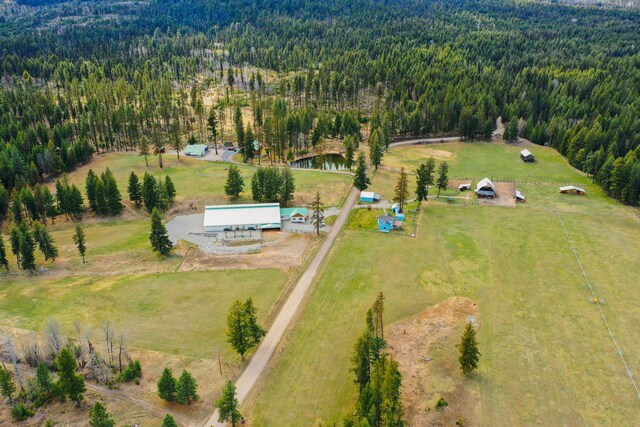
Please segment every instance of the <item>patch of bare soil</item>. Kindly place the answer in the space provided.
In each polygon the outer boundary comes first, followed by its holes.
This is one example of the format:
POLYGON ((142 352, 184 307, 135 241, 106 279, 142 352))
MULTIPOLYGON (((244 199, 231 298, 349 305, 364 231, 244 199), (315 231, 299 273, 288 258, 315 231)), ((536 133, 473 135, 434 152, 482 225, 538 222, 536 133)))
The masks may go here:
POLYGON ((490 198, 478 198, 479 205, 493 206, 514 207, 516 206, 515 193, 515 182, 494 182, 495 187, 496 191, 496 197, 492 199, 490 198))
POLYGON ((300 234, 277 231, 264 231, 263 236, 264 243, 260 252, 244 254, 221 255, 207 253, 197 248, 190 248, 187 253, 178 271, 224 270, 277 268, 287 270, 300 266, 304 260, 315 241, 315 234, 309 233, 300 234))
POLYGON ((477 322, 478 307, 472 300, 462 297, 452 297, 444 301, 426 309, 412 319, 392 324, 385 332, 385 338, 394 357, 398 361, 402 377, 401 395, 405 411, 405 419, 410 426, 450 426, 463 419, 465 426, 477 425, 480 407, 477 383, 465 379, 459 370, 457 346, 463 326, 470 320, 477 322), (435 405, 441 396, 448 402, 448 406, 442 410, 437 410, 435 405))

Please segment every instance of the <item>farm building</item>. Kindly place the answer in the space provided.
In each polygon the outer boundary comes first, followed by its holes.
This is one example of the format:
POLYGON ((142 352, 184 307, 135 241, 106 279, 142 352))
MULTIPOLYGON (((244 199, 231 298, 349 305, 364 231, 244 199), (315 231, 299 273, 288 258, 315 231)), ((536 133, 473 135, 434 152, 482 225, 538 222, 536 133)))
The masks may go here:
POLYGON ((517 190, 516 189, 515 196, 516 202, 525 202, 525 198, 524 194, 517 190))
POLYGON ((383 232, 388 233, 394 228, 394 217, 391 215, 383 215, 379 217, 378 218, 378 224, 379 230, 383 232))
POLYGON ((206 154, 209 149, 208 145, 202 144, 194 144, 190 145, 187 145, 184 150, 185 155, 195 157, 202 157, 206 154))
POLYGON ((362 191, 360 197, 360 202, 372 203, 380 200, 381 196, 373 192, 368 192, 362 191))
POLYGON ((279 229, 281 229, 280 207, 279 203, 265 203, 263 204, 249 204, 206 206, 204 214, 204 228, 205 232, 232 231, 239 230, 279 229))
POLYGON ((494 198, 496 196, 494 184, 487 177, 477 183, 476 189, 476 193, 478 197, 494 198))
POLYGON ((586 195, 586 191, 584 189, 574 186, 565 186, 559 188, 561 194, 569 194, 586 195))
POLYGON ((470 180, 469 182, 460 184, 458 188, 459 191, 467 191, 471 189, 472 182, 470 180))
POLYGON ((520 153, 520 155, 521 159, 525 162, 535 162, 535 156, 527 149, 523 149, 520 153))
POLYGON ((281 220, 286 221, 290 221, 296 223, 304 223, 306 219, 307 215, 307 208, 280 208, 280 216, 281 220))

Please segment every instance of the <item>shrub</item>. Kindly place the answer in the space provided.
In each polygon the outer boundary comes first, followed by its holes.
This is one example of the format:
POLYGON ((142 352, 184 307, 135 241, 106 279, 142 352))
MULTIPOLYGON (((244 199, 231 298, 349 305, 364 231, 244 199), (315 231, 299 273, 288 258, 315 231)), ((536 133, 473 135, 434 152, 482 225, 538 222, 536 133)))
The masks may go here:
POLYGON ((11 414, 14 420, 19 421, 23 421, 35 414, 35 412, 28 407, 23 404, 25 403, 17 403, 12 406, 11 410, 11 414))
POLYGON ((142 372, 141 363, 138 361, 130 361, 126 369, 122 372, 121 377, 122 381, 127 382, 136 380, 139 385, 139 380, 142 376, 142 372))

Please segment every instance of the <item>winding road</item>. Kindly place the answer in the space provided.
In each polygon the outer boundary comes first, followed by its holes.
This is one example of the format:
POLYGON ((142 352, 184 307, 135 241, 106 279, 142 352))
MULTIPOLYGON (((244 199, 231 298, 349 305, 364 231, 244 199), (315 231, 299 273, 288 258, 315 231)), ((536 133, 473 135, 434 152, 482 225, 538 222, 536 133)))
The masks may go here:
MULTIPOLYGON (((307 268, 300 278, 262 341, 242 374, 236 382, 237 397, 240 404, 242 403, 264 370, 288 327, 297 313, 303 299, 320 270, 322 265, 338 235, 347 221, 350 211, 355 207, 359 191, 352 188, 334 224, 328 233, 320 248, 307 268)), ((459 141, 461 137, 443 137, 441 138, 426 138, 401 141, 390 144, 390 148, 427 143, 450 142, 459 141)), ((218 409, 200 426, 208 427, 212 426, 223 427, 228 424, 218 422, 218 409)))

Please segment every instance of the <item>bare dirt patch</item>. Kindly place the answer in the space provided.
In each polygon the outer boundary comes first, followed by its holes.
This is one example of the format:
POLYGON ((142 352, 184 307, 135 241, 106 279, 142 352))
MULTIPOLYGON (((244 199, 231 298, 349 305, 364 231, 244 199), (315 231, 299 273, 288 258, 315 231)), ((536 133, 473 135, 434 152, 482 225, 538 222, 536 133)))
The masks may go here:
POLYGON ((494 182, 496 193, 496 197, 492 199, 490 198, 478 198, 479 205, 495 206, 512 207, 516 207, 515 192, 515 182, 494 182))
POLYGON ((305 257, 316 241, 315 235, 310 233, 300 234, 277 231, 265 231, 263 235, 263 244, 260 252, 245 254, 221 255, 207 253, 197 248, 190 248, 187 253, 178 271, 224 270, 231 269, 255 269, 276 268, 287 270, 300 266, 304 261, 305 257))
POLYGON ((401 395, 406 414, 407 425, 416 426, 452 426, 459 420, 464 420, 464 426, 476 425, 479 418, 479 394, 477 383, 464 378, 460 372, 457 357, 457 346, 463 326, 471 319, 477 323, 478 306, 471 300, 463 297, 452 297, 444 301, 426 309, 414 318, 393 324, 386 331, 385 336, 392 354, 399 363, 402 379, 401 395), (450 404, 440 412, 434 408, 441 396, 450 404))

